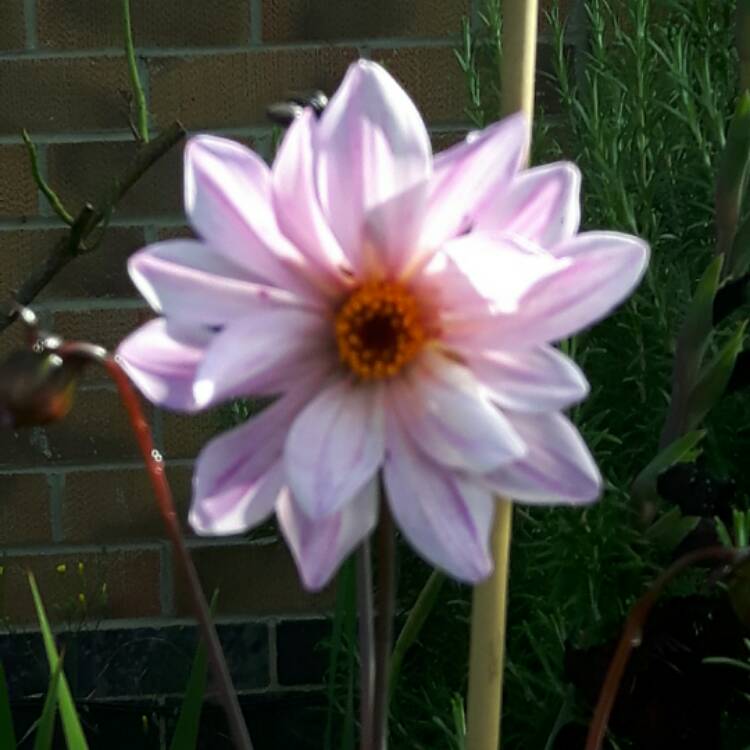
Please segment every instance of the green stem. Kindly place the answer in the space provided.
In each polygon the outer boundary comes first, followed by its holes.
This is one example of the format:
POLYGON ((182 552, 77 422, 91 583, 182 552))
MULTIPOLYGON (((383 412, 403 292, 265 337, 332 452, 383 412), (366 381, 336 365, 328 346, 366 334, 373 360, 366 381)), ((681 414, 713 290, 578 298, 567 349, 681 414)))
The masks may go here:
POLYGON ((419 637, 423 627, 434 607, 439 593, 446 579, 445 575, 439 571, 433 570, 419 594, 398 637, 391 657, 389 695, 392 699, 399 678, 402 665, 406 654, 419 637))
POLYGON ((375 685, 375 653, 373 619, 372 568, 371 555, 369 539, 365 539, 356 552, 357 603, 359 628, 360 672, 360 750, 374 750, 373 741, 373 693, 375 685))
POLYGON ((41 173, 37 148, 31 139, 29 133, 24 129, 21 134, 28 151, 33 178, 37 186, 40 190, 57 216, 67 225, 72 226, 74 222, 74 217, 67 211, 59 197, 46 181, 41 173))
POLYGON ((396 592, 396 575, 395 564, 396 560, 395 529, 384 491, 381 492, 380 519, 377 531, 377 560, 378 582, 376 593, 375 654, 375 685, 373 703, 373 750, 388 750, 388 717, 389 679, 390 656, 392 645, 396 592))
POLYGON ((148 126, 149 114, 144 90, 139 75, 135 52, 131 21, 130 0, 123 0, 123 17, 126 55, 133 93, 135 99, 137 118, 137 133, 139 140, 143 143, 149 143, 149 133, 148 126))

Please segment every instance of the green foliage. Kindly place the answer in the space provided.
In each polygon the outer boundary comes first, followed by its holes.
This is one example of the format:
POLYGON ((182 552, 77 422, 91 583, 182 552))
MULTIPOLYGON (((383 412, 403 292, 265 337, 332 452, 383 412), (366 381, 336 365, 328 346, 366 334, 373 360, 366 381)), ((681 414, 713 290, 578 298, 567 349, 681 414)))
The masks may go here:
POLYGON ((48 662, 52 673, 61 672, 57 684, 57 700, 65 738, 68 750, 87 750, 88 747, 66 678, 60 667, 60 660, 52 633, 37 585, 33 574, 29 573, 28 578, 41 631, 48 662))
MULTIPOLYGON (((208 657, 205 643, 202 639, 198 645, 194 658, 179 715, 170 746, 170 750, 193 750, 197 749, 200 724, 201 711, 206 688, 208 672, 208 657)), ((213 594, 210 604, 211 616, 215 614, 218 598, 218 589, 213 594)))
POLYGON ((16 742, 7 684, 4 669, 0 662, 0 747, 12 749, 16 747, 16 742))
POLYGON ((57 710, 57 696, 59 688, 60 678, 63 672, 63 658, 60 658, 50 678, 48 690, 45 700, 42 713, 38 722, 36 732, 34 744, 34 750, 51 750, 54 737, 55 721, 57 710))

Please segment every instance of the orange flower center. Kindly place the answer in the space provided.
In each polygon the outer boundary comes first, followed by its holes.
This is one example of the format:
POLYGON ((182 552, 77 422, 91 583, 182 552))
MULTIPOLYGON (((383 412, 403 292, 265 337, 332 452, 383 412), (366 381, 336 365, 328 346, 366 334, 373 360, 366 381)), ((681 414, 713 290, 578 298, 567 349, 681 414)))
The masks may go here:
POLYGON ((364 379, 382 379, 394 376, 418 354, 427 338, 422 312, 413 294, 398 283, 386 281, 366 282, 356 289, 343 304, 336 315, 335 328, 340 359, 353 373, 364 379))

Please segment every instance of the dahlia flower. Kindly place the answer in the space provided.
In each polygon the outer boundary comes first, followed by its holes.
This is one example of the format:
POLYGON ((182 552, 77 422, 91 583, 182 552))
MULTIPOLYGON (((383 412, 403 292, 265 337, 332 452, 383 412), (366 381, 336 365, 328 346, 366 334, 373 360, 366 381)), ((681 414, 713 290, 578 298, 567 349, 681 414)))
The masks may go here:
POLYGON ((131 257, 128 271, 139 290, 161 316, 130 335, 119 348, 119 358, 144 395, 158 405, 191 412, 239 397, 269 395, 276 400, 246 423, 212 440, 197 458, 190 523, 201 535, 237 534, 275 514, 307 588, 318 590, 377 523, 380 483, 398 528, 421 556, 461 581, 476 582, 491 573, 490 531, 498 492, 523 503, 587 503, 598 497, 602 480, 585 444, 562 410, 587 396, 587 383, 579 368, 552 345, 603 318, 634 289, 647 265, 648 246, 635 237, 609 232, 579 232, 579 171, 567 162, 523 170, 530 135, 524 116, 512 116, 433 157, 428 131, 413 101, 385 70, 370 61, 354 63, 320 118, 309 108, 290 127, 270 168, 254 153, 231 140, 201 135, 187 143, 185 159, 185 208, 197 240, 182 239, 152 244, 131 257))

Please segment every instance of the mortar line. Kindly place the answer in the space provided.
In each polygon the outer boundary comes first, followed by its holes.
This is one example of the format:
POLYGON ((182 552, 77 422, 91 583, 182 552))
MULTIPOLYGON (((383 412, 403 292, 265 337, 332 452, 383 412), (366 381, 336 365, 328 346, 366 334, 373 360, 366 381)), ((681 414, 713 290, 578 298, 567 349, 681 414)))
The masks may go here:
MULTIPOLYGON (((327 49, 350 49, 363 45, 393 49, 406 49, 426 47, 452 47, 459 37, 459 28, 454 35, 439 37, 402 37, 356 38, 322 42, 316 41, 265 44, 260 47, 249 47, 242 45, 228 45, 208 47, 139 47, 139 54, 146 58, 185 58, 237 54, 305 51, 327 49)), ((0 61, 64 59, 124 58, 124 50, 118 47, 67 50, 34 50, 32 55, 27 52, 0 52, 0 61)))
POLYGON ((36 0, 24 0, 23 11, 24 9, 24 18, 26 42, 26 50, 37 50, 38 46, 36 0))
POLYGON ((50 521, 52 542, 59 545, 63 540, 63 524, 62 520, 63 502, 65 487, 65 474, 56 472, 52 472, 47 475, 49 490, 50 521))
POLYGON ((262 0, 249 0, 250 22, 250 31, 249 42, 250 46, 258 46, 262 45, 263 35, 263 26, 262 0))

